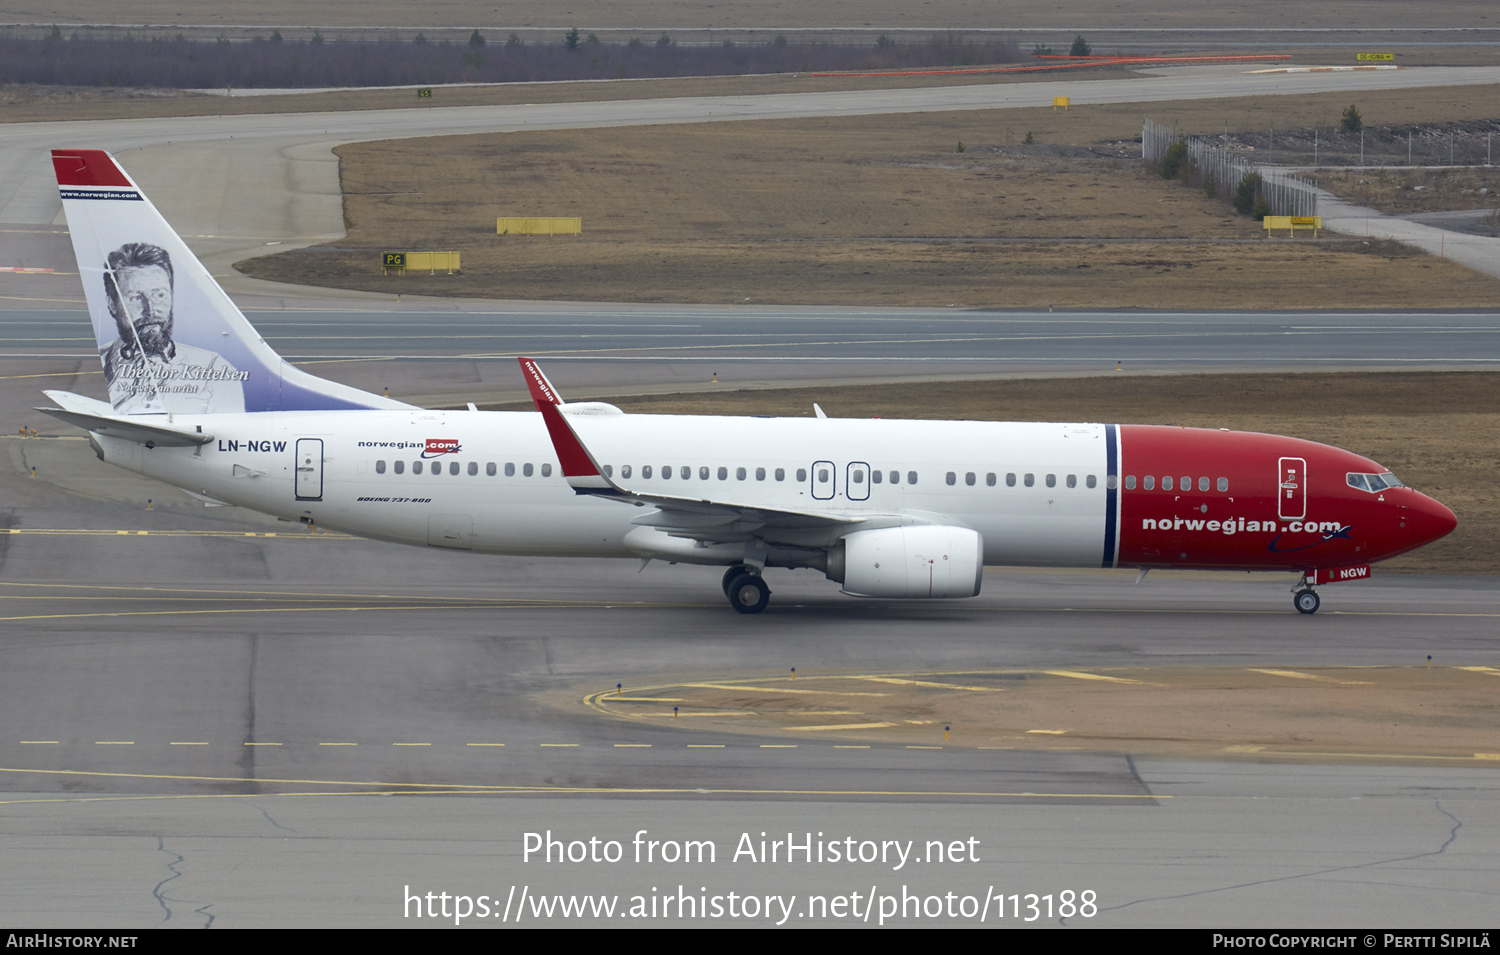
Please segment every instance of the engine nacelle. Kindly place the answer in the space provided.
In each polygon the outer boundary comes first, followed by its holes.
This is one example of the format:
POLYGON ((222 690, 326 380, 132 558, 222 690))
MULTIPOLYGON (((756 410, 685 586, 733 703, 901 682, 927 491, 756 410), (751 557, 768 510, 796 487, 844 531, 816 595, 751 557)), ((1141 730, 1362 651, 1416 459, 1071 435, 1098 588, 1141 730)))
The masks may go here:
POLYGON ((979 595, 983 568, 983 543, 981 535, 972 529, 950 526, 916 525, 858 531, 846 536, 828 554, 827 576, 842 583, 844 593, 856 596, 895 598, 959 598, 979 595))

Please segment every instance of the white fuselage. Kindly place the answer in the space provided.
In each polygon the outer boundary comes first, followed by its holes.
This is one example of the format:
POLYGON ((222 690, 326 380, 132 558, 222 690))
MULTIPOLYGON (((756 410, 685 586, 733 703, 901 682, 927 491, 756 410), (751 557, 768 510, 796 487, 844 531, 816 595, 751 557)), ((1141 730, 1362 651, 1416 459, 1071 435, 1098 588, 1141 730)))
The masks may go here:
MULTIPOLYGON (((968 527, 982 534, 985 564, 1100 566, 1105 537, 1106 447, 1105 425, 998 422, 616 415, 569 415, 579 437, 621 488, 650 494, 859 519, 864 527, 931 522, 968 527)), ((640 525, 655 509, 575 493, 561 476, 552 442, 538 413, 411 411, 290 412, 175 417, 174 424, 215 436, 200 448, 155 447, 99 436, 106 461, 223 502, 370 538, 499 554, 614 557, 657 556, 693 561, 693 554, 664 552, 642 539, 667 535, 640 525)), ((814 548, 835 543, 828 531, 808 530, 799 541, 814 548)), ((727 563, 715 552, 702 555, 701 563, 727 563)))

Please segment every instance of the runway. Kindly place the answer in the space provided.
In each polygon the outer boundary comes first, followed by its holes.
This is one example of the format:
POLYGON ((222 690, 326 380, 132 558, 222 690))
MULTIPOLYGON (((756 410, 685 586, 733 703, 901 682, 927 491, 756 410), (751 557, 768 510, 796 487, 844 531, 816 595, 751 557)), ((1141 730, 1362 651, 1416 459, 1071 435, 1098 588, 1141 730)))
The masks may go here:
MULTIPOLYGON (((1246 371, 1487 369, 1500 364, 1500 318, 1492 313, 1051 313, 939 309, 783 308, 454 303, 424 310, 372 310, 352 304, 343 308, 248 310, 247 315, 278 353, 316 372, 376 392, 402 382, 413 391, 391 393, 423 405, 524 401, 527 395, 513 363, 517 354, 544 359, 555 382, 573 397, 919 379, 993 377, 1246 371)), ((36 403, 43 387, 59 387, 75 369, 95 370, 93 337, 85 312, 0 308, 0 374, 35 376, 54 369, 63 375, 55 381, 32 377, 33 394, 20 400, 36 403)))
MULTIPOLYGON (((1137 588, 1129 574, 990 572, 980 599, 945 604, 852 601, 814 574, 776 574, 772 609, 752 619, 723 608, 714 569, 476 557, 363 542, 177 507, 141 512, 89 503, 69 511, 99 533, 26 526, 0 535, 5 663, 0 673, 0 832, 10 910, 33 926, 451 925, 402 910, 407 889, 504 898, 513 883, 534 892, 631 896, 671 890, 797 895, 795 921, 848 922, 807 908, 814 893, 1016 895, 1094 891, 1100 910, 1088 920, 1033 916, 1036 925, 1484 925, 1500 821, 1500 776, 1481 759, 1400 760, 1341 766, 1226 752, 1205 760, 1164 760, 1066 743, 1042 750, 987 748, 958 726, 919 745, 885 743, 877 731, 847 730, 798 738, 717 731, 705 720, 613 721, 577 703, 586 692, 660 679, 771 673, 966 671, 1067 665, 1413 665, 1429 653, 1444 666, 1493 663, 1496 581, 1388 577, 1329 592, 1316 619, 1290 612, 1283 577, 1162 575, 1137 588), (978 861, 912 863, 752 862, 733 850, 767 839, 966 843, 978 861), (544 863, 522 857, 526 832, 629 843, 641 830, 661 841, 707 840, 717 848, 714 862, 544 863)), ((963 916, 896 920, 888 924, 976 924, 963 916)), ((52 514, 38 507, 11 510, 25 522, 52 514)))

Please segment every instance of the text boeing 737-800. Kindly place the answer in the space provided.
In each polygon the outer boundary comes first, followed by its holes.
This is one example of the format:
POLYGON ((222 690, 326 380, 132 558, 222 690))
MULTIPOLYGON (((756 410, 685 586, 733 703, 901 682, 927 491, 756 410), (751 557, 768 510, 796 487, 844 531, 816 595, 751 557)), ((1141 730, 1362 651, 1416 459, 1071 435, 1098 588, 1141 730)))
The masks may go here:
POLYGON ((1262 434, 1132 425, 631 415, 603 402, 564 403, 533 361, 520 360, 537 412, 429 411, 317 378, 286 364, 262 339, 110 155, 98 150, 54 150, 53 160, 105 372, 108 402, 52 390, 49 413, 88 430, 101 459, 214 500, 371 538, 494 554, 654 559, 726 566, 723 589, 736 611, 758 613, 771 595, 762 573, 768 567, 818 569, 855 596, 901 598, 976 596, 985 565, 1302 571, 1293 604, 1304 614, 1318 609, 1316 585, 1368 576, 1369 565, 1443 537, 1457 525, 1453 513, 1365 457, 1311 441, 1262 434))

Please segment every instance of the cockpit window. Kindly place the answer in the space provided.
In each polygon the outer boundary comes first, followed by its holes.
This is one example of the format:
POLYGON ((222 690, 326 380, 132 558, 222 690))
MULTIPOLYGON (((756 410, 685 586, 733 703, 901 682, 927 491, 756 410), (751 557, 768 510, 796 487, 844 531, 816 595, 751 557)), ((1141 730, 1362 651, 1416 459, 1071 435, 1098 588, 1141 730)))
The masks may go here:
POLYGON ((1390 488, 1405 487, 1390 471, 1372 474, 1348 473, 1345 478, 1350 487, 1374 493, 1390 488))

